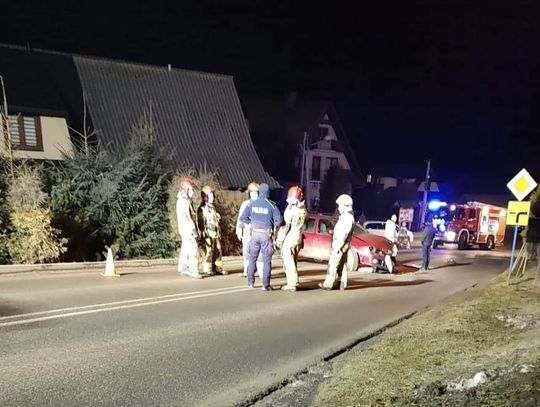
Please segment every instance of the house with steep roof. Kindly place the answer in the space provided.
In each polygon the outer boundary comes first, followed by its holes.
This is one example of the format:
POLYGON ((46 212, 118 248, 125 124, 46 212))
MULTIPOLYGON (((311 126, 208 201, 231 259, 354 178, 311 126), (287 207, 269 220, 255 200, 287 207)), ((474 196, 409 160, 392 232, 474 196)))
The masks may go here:
MULTIPOLYGON (((330 101, 320 100, 297 100, 295 94, 291 94, 287 100, 276 100, 243 98, 243 105, 255 147, 266 170, 283 185, 299 184, 303 186, 306 203, 310 211, 318 211, 325 191, 324 187, 325 181, 330 181, 329 174, 332 178, 337 177, 343 182, 338 191, 328 190, 327 194, 351 193, 354 188, 363 185, 363 178, 358 164, 336 110, 330 101)), ((337 196, 328 199, 332 204, 337 196)))
MULTIPOLYGON (((228 189, 240 189, 253 180, 267 183, 273 188, 279 188, 279 184, 265 170, 254 147, 232 77, 223 75, 91 57, 65 54, 0 44, 0 74, 4 80, 9 108, 9 124, 15 149, 15 157, 48 160, 58 160, 73 151, 78 132, 69 129, 82 131, 84 120, 103 145, 122 145, 127 143, 132 126, 150 109, 156 128, 156 143, 170 151, 173 162, 177 168, 208 168, 216 173, 221 184, 228 189), (83 115, 84 110, 83 99, 86 103, 87 117, 83 115)), ((0 153, 6 150, 5 137, 1 138, 0 153)))

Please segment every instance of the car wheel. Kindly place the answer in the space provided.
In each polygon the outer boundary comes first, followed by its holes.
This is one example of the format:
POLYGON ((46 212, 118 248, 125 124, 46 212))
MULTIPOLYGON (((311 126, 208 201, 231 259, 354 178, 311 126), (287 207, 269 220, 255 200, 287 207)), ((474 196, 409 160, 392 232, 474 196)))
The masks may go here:
POLYGON ((458 250, 464 250, 467 248, 468 244, 467 237, 467 233, 464 232, 460 234, 458 241, 458 250))
POLYGON ((357 271, 359 267, 359 257, 357 251, 354 249, 350 249, 347 254, 347 267, 349 271, 357 271))
POLYGON ((433 249, 437 249, 440 245, 440 242, 436 240, 434 241, 433 242, 433 249))

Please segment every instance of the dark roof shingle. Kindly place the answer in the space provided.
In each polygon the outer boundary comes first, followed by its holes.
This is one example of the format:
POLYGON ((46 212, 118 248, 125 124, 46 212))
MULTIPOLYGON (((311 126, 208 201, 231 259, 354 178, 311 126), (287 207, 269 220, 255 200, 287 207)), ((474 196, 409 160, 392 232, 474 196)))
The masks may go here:
POLYGON ((122 144, 127 143, 132 126, 151 105, 158 142, 165 147, 172 149, 174 162, 178 167, 189 166, 197 169, 204 165, 216 172, 222 185, 231 188, 240 188, 252 181, 266 182, 274 189, 280 185, 265 171, 256 152, 251 139, 232 77, 214 74, 85 57, 73 56, 77 67, 92 119, 99 136, 105 143, 122 144))

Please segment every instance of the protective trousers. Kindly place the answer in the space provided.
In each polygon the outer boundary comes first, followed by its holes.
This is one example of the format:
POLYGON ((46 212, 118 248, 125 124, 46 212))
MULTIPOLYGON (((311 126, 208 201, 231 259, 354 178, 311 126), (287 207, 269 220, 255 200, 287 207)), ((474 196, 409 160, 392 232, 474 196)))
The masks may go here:
POLYGON ((188 235, 189 236, 182 237, 180 254, 179 255, 178 268, 178 272, 182 273, 185 272, 186 267, 187 269, 187 274, 191 276, 198 276, 198 247, 197 242, 195 237, 188 235))
POLYGON ((202 245, 204 262, 203 260, 203 273, 208 274, 223 273, 222 254, 220 239, 216 237, 213 238, 208 236, 203 239, 202 245))
MULTIPOLYGON (((245 226, 242 241, 242 248, 243 262, 244 270, 243 275, 247 277, 247 273, 249 262, 249 243, 251 239, 251 233, 249 228, 245 226)), ((256 273, 258 277, 262 277, 262 273, 263 265, 262 256, 259 256, 256 263, 256 273)))
POLYGON ((251 238, 249 244, 248 250, 249 256, 249 261, 247 273, 248 273, 248 285, 254 285, 255 281, 255 271, 257 259, 261 253, 262 255, 263 264, 262 271, 263 287, 269 287, 271 278, 271 262, 274 249, 271 233, 272 232, 252 230, 251 238))
POLYGON ((328 288, 337 288, 340 284, 343 268, 346 264, 347 256, 348 249, 344 251, 340 250, 332 249, 332 251, 328 263, 327 274, 323 285, 328 288))
POLYGON ((287 282, 287 286, 292 287, 297 286, 299 282, 298 279, 297 262, 298 254, 301 246, 297 245, 292 247, 283 247, 281 251, 282 261, 283 259, 283 265, 286 275, 287 282))

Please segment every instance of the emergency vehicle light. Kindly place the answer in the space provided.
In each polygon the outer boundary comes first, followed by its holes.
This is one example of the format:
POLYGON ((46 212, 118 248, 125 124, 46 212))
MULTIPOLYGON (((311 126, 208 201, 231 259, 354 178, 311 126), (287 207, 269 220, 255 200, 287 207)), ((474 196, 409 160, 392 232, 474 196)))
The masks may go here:
POLYGON ((440 209, 442 207, 447 205, 447 203, 446 202, 442 202, 438 200, 433 200, 428 203, 428 209, 431 211, 436 211, 440 209))

